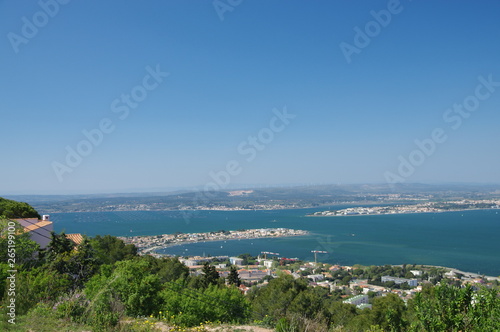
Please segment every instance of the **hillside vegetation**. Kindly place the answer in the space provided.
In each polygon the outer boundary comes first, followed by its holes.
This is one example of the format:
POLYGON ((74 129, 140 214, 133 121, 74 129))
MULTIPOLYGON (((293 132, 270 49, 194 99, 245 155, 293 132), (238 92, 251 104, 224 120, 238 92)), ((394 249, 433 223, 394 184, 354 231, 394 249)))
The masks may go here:
POLYGON ((0 217, 2 216, 5 218, 39 218, 41 217, 38 213, 33 207, 26 203, 6 199, 0 197, 0 217))

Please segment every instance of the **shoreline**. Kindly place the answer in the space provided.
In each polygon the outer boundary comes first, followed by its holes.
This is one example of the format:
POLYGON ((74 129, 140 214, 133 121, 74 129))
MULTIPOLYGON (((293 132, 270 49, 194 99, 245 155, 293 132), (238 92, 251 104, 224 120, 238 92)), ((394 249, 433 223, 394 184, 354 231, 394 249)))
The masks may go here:
MULTIPOLYGON (((312 233, 308 232, 308 234, 291 235, 287 236, 271 237, 240 238, 230 239, 213 239, 201 241, 191 241, 179 243, 173 243, 163 246, 157 246, 145 249, 141 253, 154 253, 161 256, 182 256, 169 254, 159 253, 156 251, 177 246, 187 245, 199 243, 212 242, 217 242, 243 240, 251 240, 258 239, 275 238, 294 237, 310 235, 312 233)), ((437 265, 423 264, 416 264, 426 268, 431 267, 445 269, 464 275, 464 277, 473 278, 483 278, 487 280, 496 280, 500 281, 500 276, 493 276, 460 270, 457 268, 437 265)), ((393 266, 401 266, 404 264, 390 264, 393 266)), ((383 266, 387 264, 377 265, 378 266, 383 266)), ((357 264, 357 263, 350 265, 353 266, 357 264)), ((331 264, 329 263, 322 263, 325 264, 331 264)))
MULTIPOLYGON (((143 252, 150 252, 155 251, 160 249, 164 249, 173 247, 178 246, 194 244, 209 242, 218 242, 233 241, 244 240, 267 239, 273 238, 277 239, 280 238, 293 237, 306 236, 311 234, 309 233, 307 234, 288 235, 284 236, 267 236, 248 238, 221 239, 209 239, 201 241, 189 241, 178 243, 171 243, 166 245, 158 246, 157 246, 153 248, 148 248, 142 251, 143 252)), ((163 255, 167 255, 165 254, 158 253, 156 254, 163 255)))
POLYGON ((165 248, 181 245, 208 242, 242 240, 262 239, 267 238, 280 238, 310 235, 309 231, 284 228, 260 228, 258 229, 252 229, 225 231, 194 233, 163 234, 148 236, 126 236, 118 237, 127 244, 133 244, 137 247, 139 252, 146 253, 165 248))
MULTIPOLYGON (((255 211, 271 211, 294 210, 303 210, 320 208, 322 207, 314 207, 288 207, 265 209, 242 209, 238 208, 220 209, 147 209, 103 210, 85 210, 58 212, 49 210, 45 213, 50 214, 60 214, 83 213, 103 213, 126 212, 184 212, 188 213, 207 212, 215 211, 220 212, 236 212, 240 211, 244 212, 255 211)), ((344 215, 337 215, 340 216, 352 216, 375 215, 398 214, 428 213, 454 212, 480 210, 500 210, 500 208, 472 208, 470 209, 444 210, 440 211, 412 212, 391 213, 377 214, 344 215)), ((356 202, 347 202, 345 203, 339 203, 324 205, 324 207, 335 205, 335 206, 350 205, 354 204, 356 202)), ((366 205, 372 205, 376 203, 380 204, 380 202, 365 202, 355 207, 362 207, 366 205)), ((324 216, 308 214, 304 217, 322 217, 324 216)), ((397 202, 388 202, 388 206, 392 206, 392 204, 397 204, 397 202)), ((326 217, 332 217, 331 215, 326 217)))
MULTIPOLYGON (((416 264, 425 268, 432 268, 430 267, 445 269, 453 272, 459 274, 461 274, 465 277, 470 278, 483 278, 489 281, 495 280, 500 281, 500 276, 493 276, 460 270, 456 268, 452 267, 442 266, 438 265, 420 264, 416 264)), ((234 241, 240 239, 233 239, 229 240, 211 240, 196 242, 191 242, 179 243, 171 244, 167 246, 161 246, 157 247, 149 248, 141 252, 144 253, 154 253, 161 256, 182 257, 181 255, 175 255, 159 253, 156 250, 164 249, 177 246, 193 244, 197 243, 210 242, 234 241)), ((268 238, 271 237, 261 237, 259 238, 248 238, 243 240, 261 239, 268 238)), ((404 264, 390 264, 393 266, 401 266, 404 264)), ((320 260, 318 263, 327 264, 331 263, 322 263, 320 260)), ((357 263, 350 265, 352 268, 357 263)), ((387 264, 383 264, 381 265, 375 265, 378 266, 383 266, 387 264)), ((297 236, 302 236, 300 235, 294 235, 297 236)))
POLYGON ((463 209, 451 210, 429 211, 406 212, 384 213, 374 213, 366 214, 332 215, 319 215, 309 214, 304 217, 354 217, 371 216, 394 215, 420 214, 443 213, 461 212, 468 211, 492 210, 499 210, 500 212, 500 208, 476 208, 472 209, 463 209))
MULTIPOLYGON (((113 212, 164 212, 168 211, 175 212, 180 212, 193 213, 205 211, 218 211, 222 212, 245 211, 270 211, 293 210, 315 209, 324 207, 357 205, 362 206, 368 205, 368 206, 380 204, 382 202, 374 199, 369 201, 356 201, 334 202, 317 206, 283 206, 272 208, 254 208, 250 209, 233 207, 235 208, 203 208, 197 209, 193 208, 177 209, 170 208, 164 209, 126 209, 104 210, 87 210, 65 211, 66 212, 47 210, 46 214, 71 213, 90 213, 113 212)), ((385 202, 389 206, 396 204, 402 204, 408 200, 390 200, 385 202)))

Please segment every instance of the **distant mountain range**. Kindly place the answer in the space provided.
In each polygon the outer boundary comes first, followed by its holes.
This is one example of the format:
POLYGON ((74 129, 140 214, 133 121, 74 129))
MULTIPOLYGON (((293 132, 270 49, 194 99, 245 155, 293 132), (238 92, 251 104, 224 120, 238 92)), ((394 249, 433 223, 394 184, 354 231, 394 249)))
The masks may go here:
POLYGON ((397 203, 402 201, 406 204, 413 202, 449 200, 462 198, 469 199, 487 199, 500 197, 500 185, 488 185, 456 184, 440 185, 418 184, 400 184, 393 186, 385 184, 357 184, 355 185, 320 185, 289 187, 263 188, 245 188, 216 191, 194 191, 182 190, 171 192, 103 194, 87 195, 13 195, 4 197, 20 201, 27 202, 43 213, 148 210, 220 209, 218 210, 304 208, 352 203, 363 204, 397 203))

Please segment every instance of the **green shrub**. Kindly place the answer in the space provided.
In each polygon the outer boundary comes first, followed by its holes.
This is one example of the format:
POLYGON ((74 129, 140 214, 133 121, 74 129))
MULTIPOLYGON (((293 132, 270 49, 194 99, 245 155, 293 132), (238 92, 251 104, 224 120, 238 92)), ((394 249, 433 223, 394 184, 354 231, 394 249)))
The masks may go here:
POLYGON ((29 271, 22 271, 17 274, 17 287, 16 306, 17 314, 21 315, 26 313, 30 309, 40 302, 51 303, 55 303, 59 297, 64 295, 68 291, 71 286, 71 281, 67 275, 63 275, 51 270, 41 268, 37 268, 29 271))
POLYGON ((244 323, 249 317, 250 309, 250 305, 246 298, 234 287, 219 287, 215 285, 211 285, 202 290, 185 289, 181 283, 169 283, 161 293, 161 297, 164 303, 162 308, 165 317, 169 322, 184 326, 195 326, 208 321, 226 323, 244 323))
POLYGON ((58 318, 65 318, 75 322, 85 322, 85 313, 89 306, 89 302, 82 293, 74 293, 70 296, 66 296, 62 298, 55 304, 53 308, 58 318))

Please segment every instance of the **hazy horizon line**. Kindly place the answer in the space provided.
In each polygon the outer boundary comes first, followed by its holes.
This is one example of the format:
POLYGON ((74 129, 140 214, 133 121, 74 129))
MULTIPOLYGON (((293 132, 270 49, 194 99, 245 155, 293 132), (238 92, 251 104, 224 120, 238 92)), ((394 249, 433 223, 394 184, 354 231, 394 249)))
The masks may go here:
MULTIPOLYGON (((40 191, 18 192, 14 191, 0 193, 0 197, 9 196, 71 196, 94 195, 119 195, 142 194, 164 194, 178 192, 182 191, 187 192, 195 192, 204 191, 203 185, 197 186, 173 187, 147 188, 135 188, 115 189, 91 191, 82 190, 68 191, 40 191)), ((382 182, 358 182, 340 183, 326 182, 324 183, 298 183, 276 184, 247 184, 229 185, 225 188, 221 188, 218 190, 210 190, 220 192, 251 189, 272 188, 284 188, 314 186, 358 186, 367 185, 388 187, 395 186, 382 182)), ((417 185, 436 186, 495 186, 500 185, 500 183, 490 182, 410 182, 397 184, 396 187, 417 185)))

